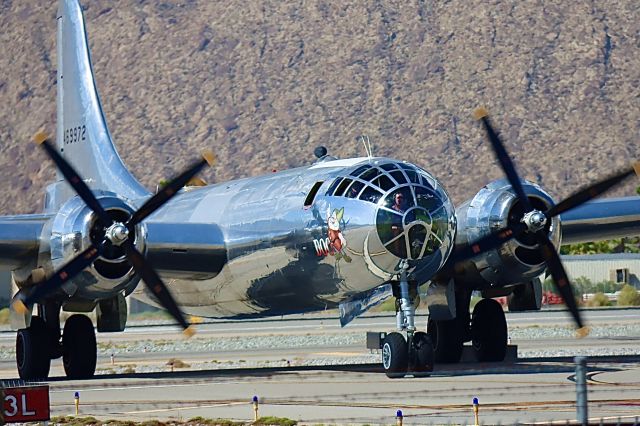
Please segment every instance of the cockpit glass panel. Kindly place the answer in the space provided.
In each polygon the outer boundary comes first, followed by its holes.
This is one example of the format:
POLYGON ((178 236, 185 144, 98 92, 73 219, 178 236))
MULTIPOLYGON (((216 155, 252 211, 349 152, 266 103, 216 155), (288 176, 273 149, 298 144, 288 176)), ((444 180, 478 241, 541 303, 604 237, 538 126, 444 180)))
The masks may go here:
POLYGON ((377 190, 370 186, 367 186, 360 196, 359 198, 362 200, 377 204, 379 200, 382 196, 383 194, 377 190))
POLYGON ((387 164, 383 164, 379 166, 384 170, 389 171, 398 169, 397 168, 397 166, 395 164, 391 163, 385 163, 387 164))
POLYGON ((377 216, 377 230, 382 243, 395 255, 401 257, 406 257, 406 244, 403 234, 402 215, 383 209, 379 209, 377 216))
POLYGON ((416 194, 417 204, 421 207, 431 212, 437 210, 442 206, 442 202, 438 196, 432 191, 426 188, 422 187, 415 187, 414 189, 416 194))
POLYGON ((385 175, 380 175, 373 180, 372 183, 380 188, 385 192, 389 190, 395 186, 395 185, 390 178, 385 175))
POLYGON ((333 195, 333 193, 342 180, 342 178, 341 177, 337 177, 332 183, 326 193, 327 196, 329 196, 333 195))
POLYGON ((436 188, 434 180, 428 176, 422 173, 420 173, 420 174, 422 181, 422 185, 435 189, 436 188))
POLYGON ((395 179, 398 184, 406 184, 407 182, 406 178, 403 173, 399 170, 394 171, 390 172, 391 176, 395 179))
POLYGON ((405 236, 401 236, 401 237, 391 242, 386 246, 392 253, 401 258, 407 258, 407 252, 406 247, 405 236))
POLYGON ((340 184, 337 189, 333 195, 336 196, 342 196, 349 185, 352 181, 351 179, 345 178, 340 184))
POLYGON ((415 171, 416 170, 409 170, 405 169, 405 172, 409 179, 412 183, 420 184, 420 181, 418 175, 415 171))
POLYGON ((357 198, 358 195, 362 189, 365 185, 364 183, 358 181, 354 181, 347 191, 346 190, 345 196, 349 198, 357 198))
POLYGON ((353 176, 358 176, 366 170, 370 169, 373 167, 369 165, 364 165, 357 168, 353 171, 350 174, 353 176))
POLYGON ((404 214, 406 211, 415 206, 414 198, 410 187, 406 186, 401 188, 400 188, 389 195, 385 198, 384 206, 400 214, 404 214))
POLYGON ((408 233, 409 245, 412 259, 419 259, 421 254, 424 243, 427 238, 427 229, 422 225, 415 225, 410 228, 408 233))
POLYGON ((406 170, 415 170, 415 167, 409 164, 405 163, 398 163, 398 165, 402 168, 406 170))
POLYGON ((370 181, 378 175, 379 171, 377 168, 371 168, 367 170, 360 176, 360 179, 368 181, 370 181))

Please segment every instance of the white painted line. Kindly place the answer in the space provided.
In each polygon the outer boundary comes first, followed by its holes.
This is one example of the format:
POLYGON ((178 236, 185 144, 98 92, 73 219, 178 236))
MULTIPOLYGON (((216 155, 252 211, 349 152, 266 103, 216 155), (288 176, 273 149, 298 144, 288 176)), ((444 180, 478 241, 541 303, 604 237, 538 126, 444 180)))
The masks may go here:
MULTIPOLYGON (((229 403, 222 403, 205 405, 197 406, 190 406, 186 407, 182 406, 172 408, 160 409, 149 410, 133 411, 125 412, 121 413, 121 414, 142 414, 164 412, 176 411, 209 408, 212 408, 229 406, 240 405, 250 405, 250 402, 231 402, 229 403)), ((120 413, 110 413, 111 414, 120 414, 120 413)))

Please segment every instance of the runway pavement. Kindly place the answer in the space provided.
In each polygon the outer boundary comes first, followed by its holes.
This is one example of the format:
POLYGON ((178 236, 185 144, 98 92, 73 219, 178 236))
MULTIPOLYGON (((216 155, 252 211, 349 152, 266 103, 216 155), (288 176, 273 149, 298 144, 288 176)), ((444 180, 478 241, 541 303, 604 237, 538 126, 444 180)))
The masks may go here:
MULTIPOLYGON (((472 397, 480 399, 480 421, 485 424, 559 421, 575 420, 575 390, 573 357, 520 358, 516 363, 438 365, 431 377, 388 380, 377 363, 378 356, 364 349, 364 331, 389 331, 394 322, 391 316, 370 316, 359 319, 344 330, 340 330, 336 320, 312 315, 288 320, 220 322, 199 325, 198 339, 219 340, 265 336, 278 348, 230 349, 212 353, 197 349, 147 352, 137 350, 119 353, 114 360, 115 365, 131 365, 138 371, 142 365, 156 365, 156 371, 130 374, 107 374, 88 381, 64 381, 60 360, 53 360, 51 386, 52 415, 69 415, 74 413, 73 396, 77 390, 81 397, 81 414, 104 419, 188 419, 196 416, 248 420, 254 418, 250 400, 256 394, 260 399, 260 414, 298 419, 304 424, 395 424, 395 411, 401 409, 405 415, 404 424, 473 424, 472 397), (291 337, 338 336, 342 333, 362 335, 362 339, 348 344, 328 346, 281 344, 291 337), (317 359, 366 360, 356 365, 310 366, 302 362, 317 359), (166 363, 171 356, 195 367, 200 361, 209 360, 202 370, 180 369, 172 373, 166 363), (241 358, 250 366, 264 361, 265 368, 236 368, 241 358)), ((589 414, 595 424, 602 418, 614 424, 618 417, 631 421, 640 414, 640 355, 631 354, 622 356, 594 356, 589 359, 589 414)), ((598 348, 604 353, 638 348, 640 329, 640 310, 585 311, 586 320, 595 328, 606 324, 625 331, 620 335, 598 336, 577 340, 570 337, 521 339, 514 341, 522 352, 553 347, 569 352, 598 348)), ((119 342, 123 345, 164 340, 181 340, 179 332, 172 326, 132 327, 124 333, 98 334, 100 344, 119 342)), ((568 324, 566 312, 507 314, 510 330, 522 327, 535 330, 537 325, 551 326, 568 324)), ((2 360, 0 364, 0 378, 16 377, 14 360, 2 360)), ((98 367, 105 373, 112 367, 110 357, 103 351, 98 367)), ((10 345, 15 336, 4 332, 0 337, 0 346, 10 345)))

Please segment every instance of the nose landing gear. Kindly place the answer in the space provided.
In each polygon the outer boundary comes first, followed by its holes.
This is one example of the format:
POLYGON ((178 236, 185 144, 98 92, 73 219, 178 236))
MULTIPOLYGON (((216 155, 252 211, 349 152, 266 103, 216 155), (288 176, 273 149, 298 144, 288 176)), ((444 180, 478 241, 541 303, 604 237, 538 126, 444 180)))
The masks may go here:
POLYGON ((382 343, 382 363, 386 375, 391 378, 400 378, 409 373, 415 377, 428 375, 433 370, 434 352, 433 345, 429 336, 423 332, 416 332, 415 323, 415 308, 419 301, 416 288, 411 288, 407 278, 408 263, 404 261, 401 265, 400 282, 400 297, 396 299, 396 315, 398 331, 406 331, 406 338, 399 332, 388 333, 382 343))

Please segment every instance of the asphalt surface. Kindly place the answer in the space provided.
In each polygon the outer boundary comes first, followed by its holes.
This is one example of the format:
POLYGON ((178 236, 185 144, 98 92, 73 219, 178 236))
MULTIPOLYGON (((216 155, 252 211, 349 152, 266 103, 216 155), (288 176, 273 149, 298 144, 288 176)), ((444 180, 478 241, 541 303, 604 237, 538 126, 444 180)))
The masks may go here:
MULTIPOLYGON (((640 309, 585 311, 586 321, 595 328, 609 326, 610 335, 589 337, 578 340, 573 337, 525 337, 540 328, 562 327, 570 323, 567 312, 549 311, 507 314, 510 331, 525 338, 512 339, 520 354, 534 353, 538 350, 557 350, 558 356, 521 357, 514 363, 465 363, 454 365, 438 365, 431 377, 388 380, 377 363, 379 357, 364 348, 364 331, 390 331, 394 323, 392 316, 366 316, 341 331, 336 318, 306 316, 265 321, 219 322, 199 325, 197 339, 210 340, 249 339, 265 335, 276 348, 262 347, 251 349, 233 347, 213 353, 201 350, 168 346, 166 351, 149 351, 139 342, 182 341, 179 331, 174 326, 132 327, 125 332, 98 334, 99 344, 122 345, 112 364, 108 351, 101 350, 98 368, 103 373, 124 365, 138 372, 143 365, 154 366, 154 371, 146 372, 105 374, 86 381, 65 381, 60 360, 53 360, 50 387, 52 415, 74 414, 73 392, 80 391, 80 414, 105 419, 188 419, 197 416, 251 421, 254 415, 250 400, 255 395, 260 398, 259 414, 298 419, 304 424, 395 424, 396 409, 404 411, 404 424, 473 424, 472 397, 480 398, 480 423, 493 424, 530 423, 556 421, 560 424, 576 419, 574 369, 572 356, 562 354, 597 349, 599 354, 588 358, 589 417, 593 423, 617 423, 618 417, 632 423, 640 413, 640 354, 638 344, 640 333, 640 309), (345 333, 362 334, 362 339, 346 344, 327 346, 309 344, 296 345, 296 339, 313 338, 321 339, 345 333), (173 370, 165 364, 172 356, 193 367, 173 370), (304 365, 316 359, 337 360, 337 365, 304 365), (253 368, 237 368, 238 360, 243 360, 253 368), (624 348, 627 355, 606 356, 624 348), (264 368, 254 367, 262 361, 264 368)), ((14 360, 0 360, 0 378, 9 379, 16 377, 14 360)), ((0 349, 9 347, 16 337, 11 333, 0 333, 0 349)))

